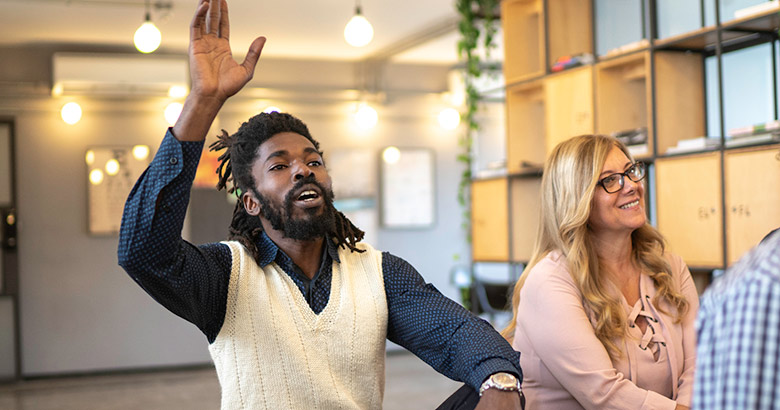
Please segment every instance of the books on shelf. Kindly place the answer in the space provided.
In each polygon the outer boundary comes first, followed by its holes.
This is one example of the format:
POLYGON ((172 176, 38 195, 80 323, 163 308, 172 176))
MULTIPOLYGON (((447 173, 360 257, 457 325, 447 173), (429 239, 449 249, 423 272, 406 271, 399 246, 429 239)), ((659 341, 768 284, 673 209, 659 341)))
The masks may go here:
POLYGON ((567 69, 584 65, 590 64, 594 62, 594 56, 589 53, 581 53, 576 55, 568 56, 563 56, 558 58, 551 68, 551 72, 557 72, 562 71, 567 69))
POLYGON ((711 149, 719 147, 720 141, 720 137, 708 137, 703 136, 694 138, 678 140, 677 145, 667 149, 666 154, 673 154, 686 153, 711 149))
POLYGON ((647 127, 640 127, 632 129, 620 131, 610 134, 614 137, 626 145, 630 153, 634 157, 647 155, 649 151, 647 140, 648 135, 647 132, 647 127))
POLYGON ((725 147, 734 147, 780 141, 780 120, 773 120, 765 123, 731 129, 727 132, 727 136, 725 142, 725 147))
POLYGON ((729 138, 725 139, 725 147, 729 148, 775 142, 780 142, 780 132, 775 131, 773 132, 765 132, 746 136, 729 138))
POLYGON ((610 135, 621 141, 627 146, 645 144, 647 143, 647 127, 640 127, 636 128, 615 132, 610 135))
POLYGON ((734 18, 739 19, 747 17, 764 13, 773 10, 780 10, 780 4, 777 0, 773 0, 760 3, 752 6, 737 10, 734 13, 734 18))

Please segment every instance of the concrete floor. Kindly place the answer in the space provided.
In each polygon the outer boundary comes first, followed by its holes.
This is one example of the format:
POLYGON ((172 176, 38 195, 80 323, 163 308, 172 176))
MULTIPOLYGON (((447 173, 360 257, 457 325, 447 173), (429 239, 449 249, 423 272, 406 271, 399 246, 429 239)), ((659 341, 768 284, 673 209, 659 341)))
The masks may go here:
MULTIPOLYGON (((28 380, 0 385, 0 410, 138 410, 142 409, 179 410, 214 410, 219 408, 220 394, 216 373, 212 367, 186 370, 158 371, 141 373, 69 377, 28 380)), ((386 365, 386 385, 384 403, 384 410, 434 409, 461 385, 438 374, 426 364, 407 352, 393 352, 388 354, 386 365)))

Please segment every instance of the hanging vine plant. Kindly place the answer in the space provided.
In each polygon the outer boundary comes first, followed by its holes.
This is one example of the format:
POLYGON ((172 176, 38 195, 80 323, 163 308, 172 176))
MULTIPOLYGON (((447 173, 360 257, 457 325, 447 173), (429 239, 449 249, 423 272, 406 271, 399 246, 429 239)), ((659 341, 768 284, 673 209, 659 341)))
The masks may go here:
POLYGON ((465 113, 462 115, 466 128, 459 141, 460 151, 457 160, 463 164, 464 169, 461 175, 458 192, 458 201, 463 210, 461 227, 466 232, 467 242, 471 242, 470 184, 472 179, 473 145, 474 137, 479 128, 476 117, 482 97, 475 84, 476 80, 490 71, 494 71, 498 67, 489 65, 490 52, 495 48, 495 36, 498 26, 496 9, 500 0, 456 0, 456 7, 461 19, 458 26, 461 37, 458 43, 458 55, 465 62, 463 79, 465 84, 465 113), (484 59, 479 53, 480 39, 484 50, 484 59))
MULTIPOLYGON (((462 163, 463 169, 460 180, 457 197, 462 210, 462 218, 461 227, 465 232, 467 243, 471 243, 471 231, 470 186, 472 177, 473 145, 475 134, 480 128, 476 118, 482 97, 475 84, 476 80, 488 71, 493 71, 497 68, 488 64, 491 51, 495 48, 494 40, 498 25, 496 11, 499 0, 456 0, 456 8, 461 18, 458 27, 461 37, 458 43, 458 54, 460 59, 464 61, 464 68, 463 79, 465 87, 465 111, 462 116, 466 128, 459 140, 460 152, 457 157, 458 161, 462 163), (479 55, 480 40, 484 51, 484 58, 479 55)), ((471 287, 460 287, 462 303, 467 309, 472 310, 471 287)), ((455 260, 459 260, 459 255, 455 254, 455 260)))

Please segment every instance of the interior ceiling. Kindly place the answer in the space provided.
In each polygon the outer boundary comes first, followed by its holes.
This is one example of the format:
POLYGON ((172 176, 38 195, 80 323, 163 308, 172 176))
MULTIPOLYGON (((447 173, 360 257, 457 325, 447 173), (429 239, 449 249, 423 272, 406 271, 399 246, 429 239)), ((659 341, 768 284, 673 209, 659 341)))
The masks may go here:
MULTIPOLYGON (((229 4, 231 24, 231 45, 235 55, 243 55, 255 36, 264 35, 269 39, 263 52, 265 57, 305 59, 356 60, 389 53, 395 61, 431 64, 454 64, 458 61, 456 47, 458 36, 456 28, 457 15, 453 0, 360 0, 363 14, 374 26, 374 40, 368 45, 359 49, 348 45, 343 38, 344 26, 354 13, 355 0, 230 0, 229 4)), ((118 47, 132 47, 133 33, 144 20, 145 0, 0 0, 0 45, 49 44, 67 44, 118 47)), ((188 41, 188 26, 198 0, 150 0, 152 20, 162 32, 161 51, 168 53, 186 52, 188 41)))

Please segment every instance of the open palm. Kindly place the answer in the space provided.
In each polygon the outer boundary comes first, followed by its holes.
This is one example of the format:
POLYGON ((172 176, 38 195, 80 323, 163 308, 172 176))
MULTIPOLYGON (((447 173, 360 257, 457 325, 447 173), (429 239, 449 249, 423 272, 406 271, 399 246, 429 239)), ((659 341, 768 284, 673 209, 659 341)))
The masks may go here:
POLYGON ((190 71, 192 83, 192 91, 203 97, 215 99, 221 103, 239 91, 252 77, 263 46, 266 38, 259 37, 253 41, 243 62, 239 65, 233 58, 229 42, 229 22, 227 4, 225 0, 202 0, 192 21, 190 36, 190 71))

